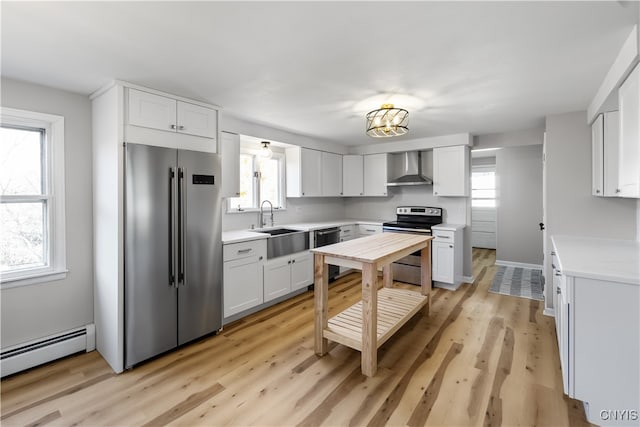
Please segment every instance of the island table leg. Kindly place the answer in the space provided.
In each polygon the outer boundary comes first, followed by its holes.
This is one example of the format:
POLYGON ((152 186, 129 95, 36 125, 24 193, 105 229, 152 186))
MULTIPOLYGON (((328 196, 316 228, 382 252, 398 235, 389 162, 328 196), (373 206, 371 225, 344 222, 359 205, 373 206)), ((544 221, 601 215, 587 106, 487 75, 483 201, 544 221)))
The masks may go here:
POLYGON ((314 296, 315 318, 315 353, 321 356, 327 353, 328 349, 328 340, 324 338, 323 333, 328 324, 328 266, 324 261, 324 255, 320 254, 314 254, 314 296))
POLYGON ((367 263, 363 263, 362 270, 362 317, 363 315, 362 334, 361 369, 363 374, 370 377, 374 376, 377 370, 377 269, 375 264, 367 263))
POLYGON ((421 250, 421 294, 428 296, 427 305, 426 304, 427 315, 429 315, 431 303, 432 278, 431 275, 432 268, 431 267, 431 241, 428 241, 428 245, 421 250))

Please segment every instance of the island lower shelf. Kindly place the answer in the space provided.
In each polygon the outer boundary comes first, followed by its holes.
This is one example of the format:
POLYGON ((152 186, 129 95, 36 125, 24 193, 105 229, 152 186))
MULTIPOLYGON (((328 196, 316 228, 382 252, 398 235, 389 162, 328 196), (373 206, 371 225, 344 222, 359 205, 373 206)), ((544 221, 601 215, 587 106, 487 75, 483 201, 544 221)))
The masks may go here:
MULTIPOLYGON (((421 309, 428 301, 429 297, 418 292, 405 289, 390 288, 382 287, 377 294, 377 348, 383 344, 401 327, 421 309)), ((362 300, 328 320, 328 324, 323 333, 323 337, 362 352, 362 329, 363 323, 362 300)))

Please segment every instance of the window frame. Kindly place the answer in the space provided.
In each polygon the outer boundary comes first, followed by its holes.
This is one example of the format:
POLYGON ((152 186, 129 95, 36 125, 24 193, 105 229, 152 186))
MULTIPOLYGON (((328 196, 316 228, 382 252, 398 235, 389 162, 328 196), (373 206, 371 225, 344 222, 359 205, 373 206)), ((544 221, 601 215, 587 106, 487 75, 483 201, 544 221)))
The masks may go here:
POLYGON ((480 208, 485 209, 497 209, 498 201, 497 174, 497 169, 495 164, 486 164, 481 165, 473 165, 471 172, 471 207, 476 209, 480 208), (473 194, 474 190, 487 190, 485 189, 473 188, 473 172, 483 173, 481 172, 493 172, 494 176, 494 185, 493 190, 495 193, 495 197, 474 197, 473 194), (494 206, 474 206, 473 201, 475 200, 494 200, 494 206))
POLYGON ((46 262, 45 266, 18 269, 6 272, 0 272, 0 289, 4 289, 57 280, 65 279, 67 271, 66 264, 65 195, 64 142, 64 117, 55 115, 11 108, 4 107, 0 108, 0 122, 7 126, 44 129, 44 138, 42 150, 43 163, 42 168, 44 187, 41 195, 14 195, 0 196, 0 203, 12 203, 46 201, 46 215, 44 219, 44 247, 46 262))
MULTIPOLYGON (((243 213, 252 212, 250 213, 260 212, 260 204, 261 193, 260 186, 256 181, 260 178, 254 174, 259 171, 259 166, 261 150, 253 149, 245 149, 241 148, 240 154, 253 156, 254 173, 253 184, 254 188, 253 195, 254 193, 253 207, 247 208, 240 208, 232 206, 232 198, 227 198, 227 213, 243 213)), ((271 159, 278 159, 278 185, 280 190, 279 199, 277 205, 274 203, 273 211, 286 211, 286 160, 285 154, 273 150, 271 159)))

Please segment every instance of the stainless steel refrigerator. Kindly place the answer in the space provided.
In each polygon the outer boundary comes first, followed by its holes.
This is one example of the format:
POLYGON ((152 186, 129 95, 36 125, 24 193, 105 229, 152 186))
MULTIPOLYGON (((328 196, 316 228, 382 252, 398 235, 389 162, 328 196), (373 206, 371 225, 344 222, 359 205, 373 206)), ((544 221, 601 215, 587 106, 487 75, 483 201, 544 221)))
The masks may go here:
POLYGON ((222 325, 222 267, 220 171, 220 157, 215 154, 126 143, 125 153, 125 364, 127 368, 161 353, 220 329, 222 325))

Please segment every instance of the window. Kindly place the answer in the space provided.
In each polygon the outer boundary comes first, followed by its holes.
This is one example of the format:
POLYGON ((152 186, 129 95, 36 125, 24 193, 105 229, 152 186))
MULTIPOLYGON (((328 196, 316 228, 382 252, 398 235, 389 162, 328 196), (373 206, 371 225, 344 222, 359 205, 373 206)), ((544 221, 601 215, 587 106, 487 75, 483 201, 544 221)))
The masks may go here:
POLYGON ((232 198, 229 199, 228 211, 233 212, 252 211, 259 210, 261 205, 264 200, 270 201, 273 205, 274 209, 284 209, 285 205, 284 188, 284 156, 280 153, 274 152, 272 157, 268 159, 261 157, 259 152, 252 150, 242 150, 240 156, 240 197, 232 198))
POLYGON ((473 166, 472 171, 472 178, 471 182, 472 186, 472 207, 496 207, 496 188, 495 165, 483 165, 481 166, 473 166))
POLYGON ((12 109, 3 108, 0 123, 0 280, 3 288, 18 285, 54 280, 65 277, 64 202, 64 117, 12 109))

